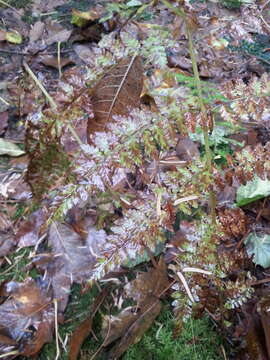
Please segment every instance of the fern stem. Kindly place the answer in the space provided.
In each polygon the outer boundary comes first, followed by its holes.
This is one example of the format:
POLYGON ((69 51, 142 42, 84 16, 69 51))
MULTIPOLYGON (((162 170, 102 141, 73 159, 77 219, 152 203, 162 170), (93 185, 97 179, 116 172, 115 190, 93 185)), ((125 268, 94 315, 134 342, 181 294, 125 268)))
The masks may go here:
MULTIPOLYGON (((198 92, 198 96, 201 113, 204 121, 202 127, 204 139, 206 156, 206 165, 208 173, 208 179, 210 183, 213 176, 212 159, 212 155, 210 147, 209 138, 209 131, 208 127, 206 123, 207 117, 207 110, 204 104, 201 82, 198 69, 197 61, 192 39, 192 35, 189 26, 185 12, 183 9, 174 7, 173 5, 166 0, 162 0, 160 1, 179 17, 183 18, 186 28, 187 35, 188 39, 188 45, 191 59, 195 82, 196 87, 198 92)), ((214 226, 216 223, 216 214, 215 210, 216 202, 216 197, 214 191, 210 190, 209 194, 210 210, 212 222, 214 226)))

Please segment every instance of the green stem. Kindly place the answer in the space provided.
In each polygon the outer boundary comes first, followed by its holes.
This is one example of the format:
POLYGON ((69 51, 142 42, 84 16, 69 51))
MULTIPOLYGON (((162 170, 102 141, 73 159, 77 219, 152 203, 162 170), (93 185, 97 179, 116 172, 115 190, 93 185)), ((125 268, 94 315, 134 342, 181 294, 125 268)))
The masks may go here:
MULTIPOLYGON (((212 155, 210 147, 209 138, 209 131, 208 127, 206 123, 207 117, 207 110, 204 104, 203 98, 202 87, 198 69, 197 61, 192 39, 192 35, 189 26, 185 12, 182 9, 174 7, 173 5, 166 0, 162 0, 160 1, 179 17, 183 18, 186 28, 187 35, 188 39, 188 45, 191 59, 192 63, 192 67, 194 75, 195 83, 197 89, 200 108, 201 112, 204 122, 202 126, 203 133, 205 145, 206 159, 206 164, 208 175, 208 180, 210 184, 213 176, 212 165, 212 155)), ((212 224, 216 224, 216 214, 215 210, 216 202, 216 197, 214 191, 210 190, 209 196, 210 204, 210 210, 211 214, 212 224)))

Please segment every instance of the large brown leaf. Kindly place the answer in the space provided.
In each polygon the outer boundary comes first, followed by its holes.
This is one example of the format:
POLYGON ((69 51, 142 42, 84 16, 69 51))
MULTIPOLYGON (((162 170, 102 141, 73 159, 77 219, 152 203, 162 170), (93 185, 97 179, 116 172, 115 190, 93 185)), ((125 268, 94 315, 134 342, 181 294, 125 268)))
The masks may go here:
POLYGON ((94 119, 89 119, 88 124, 88 140, 91 144, 91 134, 97 131, 102 131, 106 130, 107 125, 112 119, 114 115, 123 115, 127 116, 131 108, 135 108, 139 106, 140 98, 143 82, 143 72, 141 60, 140 56, 133 56, 131 59, 129 58, 122 60, 117 64, 107 73, 100 80, 93 90, 92 100, 94 112, 94 119))
POLYGON ((43 345, 51 340, 54 326, 54 310, 51 297, 47 291, 47 284, 40 282, 35 282, 33 279, 27 278, 24 283, 18 283, 14 281, 7 282, 4 287, 3 293, 8 297, 6 301, 0 305, 0 353, 3 354, 10 352, 12 350, 17 350, 20 355, 31 356, 37 354, 43 345))
POLYGON ((108 359, 119 359, 128 347, 140 341, 143 335, 152 324, 161 311, 162 305, 161 301, 159 299, 169 287, 169 282, 167 274, 167 268, 163 258, 161 258, 155 268, 151 268, 146 272, 139 273, 137 277, 126 285, 124 289, 125 298, 134 300, 136 303, 137 312, 133 309, 129 307, 122 310, 117 316, 104 318, 103 334, 105 338, 103 345, 105 347, 119 339, 110 351, 108 355, 108 359))

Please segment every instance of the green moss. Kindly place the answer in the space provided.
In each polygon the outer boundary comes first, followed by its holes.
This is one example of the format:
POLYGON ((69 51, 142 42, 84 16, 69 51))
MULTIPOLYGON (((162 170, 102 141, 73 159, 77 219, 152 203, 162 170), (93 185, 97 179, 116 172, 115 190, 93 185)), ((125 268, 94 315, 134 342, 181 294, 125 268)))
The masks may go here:
MULTIPOLYGON (((0 283, 6 280, 12 280, 22 282, 29 276, 30 276, 30 272, 29 271, 25 271, 25 267, 32 261, 28 258, 32 249, 31 247, 27 247, 27 248, 20 249, 20 250, 9 255, 6 257, 8 258, 10 263, 6 263, 5 265, 1 267, 0 279, 0 283)), ((34 277, 38 275, 37 273, 33 272, 32 275, 36 275, 32 277, 34 277)))
POLYGON ((141 341, 137 344, 131 347, 124 356, 122 360, 152 360, 168 360, 219 360, 223 359, 220 353, 221 338, 218 335, 213 329, 213 327, 208 319, 206 318, 196 320, 190 319, 185 325, 181 336, 177 339, 173 339, 173 325, 174 323, 173 316, 168 307, 160 316, 154 326, 146 332, 141 341))

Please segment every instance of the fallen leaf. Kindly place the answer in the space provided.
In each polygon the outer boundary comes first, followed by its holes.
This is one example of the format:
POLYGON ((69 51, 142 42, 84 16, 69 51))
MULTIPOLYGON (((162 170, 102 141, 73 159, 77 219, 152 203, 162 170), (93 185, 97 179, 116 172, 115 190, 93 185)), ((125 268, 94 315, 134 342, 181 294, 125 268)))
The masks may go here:
POLYGON ((89 46, 89 45, 76 44, 72 46, 75 52, 82 61, 89 65, 94 65, 94 59, 95 55, 89 46))
POLYGON ((2 135, 7 127, 8 127, 8 111, 5 111, 0 113, 0 135, 2 135))
MULTIPOLYGON (((40 62, 44 65, 46 65, 54 68, 57 69, 59 68, 58 60, 57 56, 48 55, 44 55, 40 57, 39 62, 40 62)), ((69 58, 65 58, 61 57, 60 60, 60 68, 63 68, 68 65, 73 64, 74 64, 74 62, 73 60, 69 58)))
POLYGON ((121 357, 121 356, 130 346, 139 342, 144 334, 152 325, 154 321, 160 313, 162 308, 161 301, 155 299, 155 301, 149 305, 140 310, 137 315, 136 318, 125 331, 119 343, 118 343, 110 350, 108 358, 113 359, 117 359, 121 357))
POLYGON ((0 138, 0 155, 18 156, 25 154, 25 151, 21 150, 18 146, 13 143, 6 140, 2 138, 0 138))
POLYGON ((91 134, 96 131, 105 131, 108 122, 112 121, 114 115, 124 115, 128 116, 130 109, 138 107, 140 103, 140 96, 143 84, 143 78, 141 58, 138 56, 133 56, 132 58, 124 59, 114 66, 108 73, 104 75, 95 87, 93 91, 92 99, 95 118, 88 121, 88 130, 89 142, 91 142, 91 134))
POLYGON ((36 245, 36 244, 39 239, 39 234, 41 226, 46 220, 46 216, 45 212, 41 209, 39 209, 31 214, 28 219, 23 222, 20 226, 18 231, 17 231, 15 239, 18 244, 18 247, 23 248, 23 247, 32 246, 36 245))
POLYGON ((157 268, 150 268, 147 272, 143 272, 139 273, 137 277, 133 280, 125 285, 124 289, 124 293, 127 298, 131 298, 136 301, 138 306, 142 306, 143 304, 150 295, 156 298, 159 297, 162 292, 169 284, 168 279, 167 272, 167 268, 163 258, 160 258, 157 268))
POLYGON ((118 316, 110 317, 105 318, 106 323, 102 331, 104 338, 105 336, 104 346, 107 346, 116 340, 120 338, 114 347, 110 350, 108 358, 118 359, 127 349, 131 345, 136 343, 140 340, 144 333, 151 325, 160 312, 162 307, 161 301, 159 299, 169 286, 169 282, 167 274, 167 268, 163 258, 161 258, 155 268, 151 268, 146 272, 139 273, 136 279, 125 285, 124 292, 125 298, 136 301, 136 307, 123 309, 118 316))
MULTIPOLYGON (((4 335, 16 342, 13 348, 18 350, 20 355, 28 356, 32 356, 36 355, 44 344, 51 341, 54 324, 54 311, 51 298, 47 292, 47 287, 45 284, 38 286, 33 279, 27 278, 24 283, 18 283, 14 281, 7 282, 4 286, 8 298, 4 303, 0 305, 0 328, 4 335)), ((10 346, 7 346, 7 350, 3 353, 11 351, 10 346)))
POLYGON ((76 360, 79 354, 79 353, 81 346, 90 333, 92 329, 92 324, 95 316, 97 312, 107 296, 109 295, 109 288, 107 287, 108 288, 104 288, 101 292, 96 298, 89 311, 90 315, 76 328, 71 337, 70 341, 70 345, 69 360, 76 360))
POLYGON ((200 156, 199 147, 195 142, 188 138, 180 138, 176 146, 176 152, 179 158, 184 161, 192 161, 196 159, 199 159, 200 156))
POLYGON ((41 38, 45 28, 45 24, 43 22, 39 21, 37 21, 32 27, 29 33, 29 40, 30 42, 34 42, 40 39, 41 38))
POLYGON ((64 29, 59 31, 55 33, 54 33, 45 40, 46 44, 49 45, 50 45, 56 42, 64 42, 68 41, 69 38, 72 32, 72 30, 70 30, 64 29))
MULTIPOLYGON (((54 222, 50 227, 48 239, 48 244, 52 250, 53 260, 49 267, 50 267, 48 274, 51 279, 55 298, 59 299, 59 306, 58 308, 60 312, 64 311, 68 301, 70 288, 73 282, 81 283, 87 279, 90 279, 96 260, 96 256, 97 248, 101 244, 97 244, 95 240, 91 250, 87 242, 71 228, 67 225, 54 222)), ((91 239, 95 239, 93 235, 91 239)))
POLYGON ((242 185, 238 188, 236 201, 238 206, 243 206, 262 198, 266 197, 266 196, 270 195, 270 181, 268 180, 264 180, 260 178, 256 175, 253 180, 248 182, 246 185, 242 185))
POLYGON ((9 254, 16 244, 15 240, 14 239, 14 235, 11 233, 10 232, 6 233, 1 233, 0 231, 0 258, 9 254))
POLYGON ((265 268, 268 268, 270 265, 270 235, 266 234, 262 234, 250 233, 244 242, 248 255, 250 256, 254 255, 253 260, 253 261, 256 265, 260 265, 265 268))
POLYGON ((7 33, 6 31, 6 40, 11 43, 16 44, 21 44, 23 40, 21 34, 20 34, 17 32, 16 31, 12 32, 8 31, 7 33))

